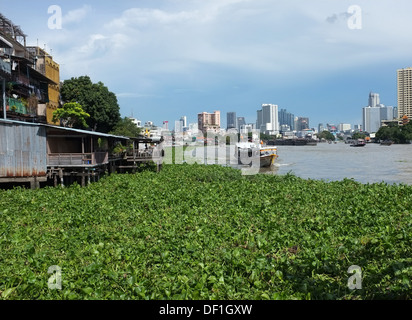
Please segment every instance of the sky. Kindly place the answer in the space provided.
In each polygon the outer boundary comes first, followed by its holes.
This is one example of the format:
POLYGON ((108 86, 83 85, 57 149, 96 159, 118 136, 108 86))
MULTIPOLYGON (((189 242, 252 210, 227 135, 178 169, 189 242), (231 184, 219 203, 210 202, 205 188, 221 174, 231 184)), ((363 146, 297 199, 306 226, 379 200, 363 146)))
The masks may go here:
POLYGON ((74 0, 0 1, 0 12, 25 32, 28 45, 37 45, 47 50, 60 65, 60 80, 87 75, 95 82, 102 82, 117 95, 122 117, 132 116, 144 122, 151 121, 160 126, 165 120, 172 124, 186 115, 189 123, 197 123, 197 113, 219 110, 222 115, 222 127, 226 127, 226 112, 235 112, 249 123, 256 123, 256 111, 265 103, 275 104, 296 116, 309 117, 311 127, 317 128, 318 124, 362 124, 362 108, 367 105, 370 92, 380 93, 381 104, 397 106, 396 70, 412 66, 412 20, 410 16, 412 0, 287 0, 152 0, 84 1, 74 0))

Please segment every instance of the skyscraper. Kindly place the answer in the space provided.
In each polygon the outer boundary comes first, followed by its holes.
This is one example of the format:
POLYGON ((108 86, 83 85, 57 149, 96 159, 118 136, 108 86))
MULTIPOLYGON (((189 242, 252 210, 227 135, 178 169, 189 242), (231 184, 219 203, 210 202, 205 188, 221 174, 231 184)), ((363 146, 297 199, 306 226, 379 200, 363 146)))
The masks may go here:
POLYGON ((386 106, 380 103, 379 94, 375 93, 370 93, 369 95, 368 106, 363 108, 362 111, 363 126, 363 130, 370 133, 376 133, 382 125, 382 120, 393 120, 393 106, 386 106))
POLYGON ((362 116, 363 120, 363 130, 369 133, 374 133, 378 131, 381 125, 381 108, 379 107, 373 107, 369 106, 363 108, 363 112, 362 116))
POLYGON ((278 109, 278 105, 268 104, 262 104, 262 109, 257 111, 257 119, 256 128, 262 132, 271 135, 277 135, 279 132, 278 109))
POLYGON ((378 93, 374 93, 370 92, 369 97, 369 101, 368 106, 373 107, 375 107, 379 105, 380 103, 380 98, 378 93))
POLYGON ((290 130, 295 130, 294 121, 294 115, 289 112, 285 109, 281 109, 279 112, 279 124, 280 126, 285 125, 289 126, 290 130))
POLYGON ((236 112, 227 112, 227 129, 238 128, 237 121, 236 112))
POLYGON ((412 67, 407 67, 409 68, 401 69, 397 70, 397 76, 398 98, 398 118, 402 118, 405 114, 409 119, 412 119, 412 67))

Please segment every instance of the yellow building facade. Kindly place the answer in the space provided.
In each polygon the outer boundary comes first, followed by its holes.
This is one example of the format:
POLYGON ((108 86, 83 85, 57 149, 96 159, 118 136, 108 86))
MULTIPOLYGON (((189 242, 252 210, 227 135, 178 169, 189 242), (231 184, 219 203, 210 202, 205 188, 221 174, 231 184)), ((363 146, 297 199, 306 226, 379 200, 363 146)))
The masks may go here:
POLYGON ((27 47, 27 49, 35 58, 35 69, 41 73, 54 83, 48 85, 48 93, 49 101, 46 105, 46 118, 48 124, 59 124, 52 121, 53 116, 53 112, 56 111, 59 105, 60 95, 60 79, 59 64, 52 59, 54 58, 44 50, 39 47, 27 47))
POLYGON ((49 97, 49 101, 46 106, 46 113, 47 123, 51 124, 55 124, 52 120, 53 116, 53 112, 56 111, 59 106, 60 94, 60 87, 59 82, 60 84, 59 64, 54 61, 51 56, 46 56, 45 61, 45 73, 46 77, 53 81, 55 84, 49 84, 48 93, 49 97))

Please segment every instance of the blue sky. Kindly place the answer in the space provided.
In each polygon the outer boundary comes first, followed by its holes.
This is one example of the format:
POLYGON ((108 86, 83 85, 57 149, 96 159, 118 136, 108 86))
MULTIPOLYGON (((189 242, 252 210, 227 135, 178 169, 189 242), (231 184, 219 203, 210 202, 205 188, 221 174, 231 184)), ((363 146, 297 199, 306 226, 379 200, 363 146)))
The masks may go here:
POLYGON ((379 92, 382 104, 396 106, 396 69, 412 66, 412 20, 410 16, 412 5, 411 0, 350 0, 290 0, 286 1, 268 0, 170 0, 132 1, 128 0, 110 1, 23 1, 13 2, 0 0, 0 12, 22 28, 27 35, 28 45, 39 45, 47 50, 61 66, 61 80, 87 75, 95 82, 101 81, 118 96, 122 116, 133 116, 143 121, 153 121, 159 126, 165 119, 172 123, 185 114, 190 122, 196 122, 198 112, 220 110, 222 114, 222 126, 226 126, 226 112, 235 111, 250 123, 256 121, 256 112, 263 103, 275 104, 299 116, 309 117, 311 127, 317 127, 318 123, 340 123, 361 124, 362 107, 367 104, 369 91, 379 92), (62 29, 52 29, 47 25, 51 16, 47 9, 53 5, 61 6, 62 14, 62 29), (354 21, 347 10, 353 4, 361 9, 362 29, 350 29, 348 22, 354 21))

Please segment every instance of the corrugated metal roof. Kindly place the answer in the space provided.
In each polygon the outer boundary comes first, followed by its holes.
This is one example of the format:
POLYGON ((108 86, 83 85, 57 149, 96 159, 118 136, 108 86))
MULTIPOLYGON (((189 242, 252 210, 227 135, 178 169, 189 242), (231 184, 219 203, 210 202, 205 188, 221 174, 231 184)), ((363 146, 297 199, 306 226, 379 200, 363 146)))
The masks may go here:
POLYGON ((47 127, 45 128, 50 128, 63 131, 80 133, 82 134, 93 135, 103 137, 109 137, 121 139, 130 140, 130 138, 128 137, 114 135, 102 133, 101 132, 91 131, 79 129, 69 128, 52 125, 47 124, 33 123, 14 120, 2 119, 0 117, 0 122, 10 123, 14 123, 23 125, 40 126, 47 127))
POLYGON ((69 132, 74 132, 89 135, 93 135, 103 137, 109 137, 121 139, 130 140, 130 138, 128 137, 120 136, 109 134, 102 133, 94 131, 91 131, 79 129, 70 128, 55 126, 53 125, 41 124, 46 127, 69 132))

